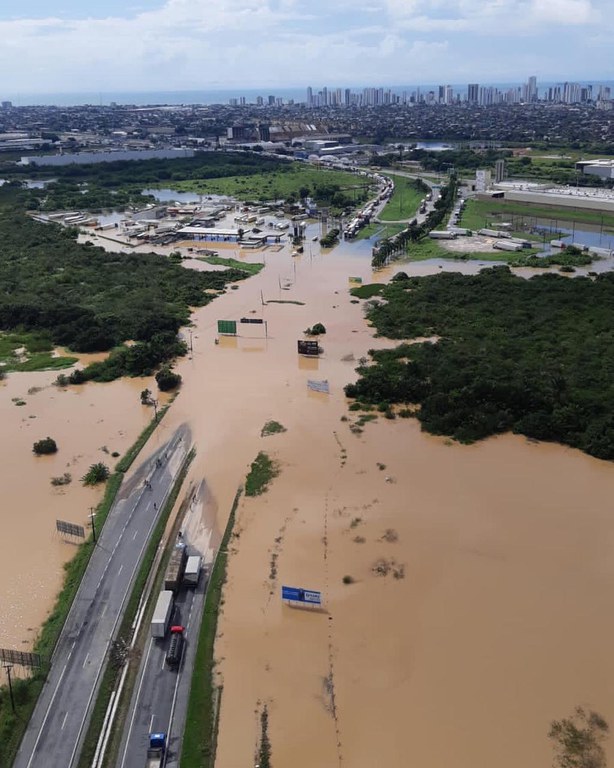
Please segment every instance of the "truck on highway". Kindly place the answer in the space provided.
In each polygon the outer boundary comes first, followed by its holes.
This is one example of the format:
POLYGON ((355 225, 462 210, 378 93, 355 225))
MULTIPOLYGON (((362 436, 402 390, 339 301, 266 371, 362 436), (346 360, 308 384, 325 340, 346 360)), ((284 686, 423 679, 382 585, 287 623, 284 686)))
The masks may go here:
POLYGON ((179 625, 171 626, 171 638, 168 650, 166 656, 166 662, 169 667, 176 668, 181 664, 184 641, 184 627, 179 625))
POLYGON ((164 638, 167 631, 173 607, 174 595, 172 591, 168 590, 163 590, 159 595, 154 611, 151 624, 151 636, 154 638, 164 638))
POLYGON ((200 576, 202 558, 198 555, 194 555, 189 557, 188 557, 183 576, 184 584, 189 587, 197 587, 200 576))
POLYGON ((165 575, 164 582, 164 589, 177 592, 181 585, 187 558, 187 549, 184 541, 178 541, 171 554, 165 575))
POLYGON ((147 751, 147 757, 146 768, 158 768, 163 765, 166 748, 166 733, 150 733, 149 740, 149 747, 147 751))

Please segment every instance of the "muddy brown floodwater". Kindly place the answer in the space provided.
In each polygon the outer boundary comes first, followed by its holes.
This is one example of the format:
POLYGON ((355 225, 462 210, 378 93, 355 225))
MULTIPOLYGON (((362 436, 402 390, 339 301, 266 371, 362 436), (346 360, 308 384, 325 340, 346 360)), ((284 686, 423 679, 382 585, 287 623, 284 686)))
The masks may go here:
MULTIPOLYGON (((266 252, 266 270, 194 313, 193 355, 177 364, 185 384, 154 440, 161 441, 180 423, 189 421, 198 453, 188 480, 195 486, 204 479, 222 530, 236 492, 259 449, 277 459, 282 470, 265 495, 240 502, 216 647, 218 682, 223 685, 217 767, 252 765, 260 733, 258 711, 268 706, 272 763, 281 766, 406 766, 478 768, 550 765, 549 722, 569 714, 580 703, 614 722, 611 597, 614 586, 613 467, 572 450, 505 435, 467 448, 421 433, 416 421, 379 419, 355 434, 343 392, 359 357, 390 342, 374 337, 347 291, 349 275, 371 280, 368 249, 344 245, 324 255, 316 247, 294 260, 288 247, 279 253, 266 252), (281 584, 322 590, 325 606, 319 613, 281 605, 281 584), (316 321, 326 326, 321 359, 298 358, 295 341, 316 321), (217 319, 266 319, 267 326, 240 325, 240 336, 215 343, 217 319), (270 418, 283 423, 287 432, 262 438, 259 431, 270 418), (328 380, 330 395, 309 391, 307 379, 328 380), (262 303, 261 299, 301 303, 262 303)), ((80 522, 97 495, 74 484, 61 496, 47 484, 76 455, 82 467, 101 456, 100 445, 119 450, 133 440, 146 417, 138 405, 139 382, 88 385, 77 393, 45 390, 28 399, 28 409, 12 405, 11 396, 24 394, 35 379, 11 376, 0 391, 16 445, 3 448, 2 469, 10 503, 2 506, 5 520, 15 517, 10 540, 2 536, 2 617, 3 642, 29 637, 23 630, 43 614, 60 579, 60 564, 70 547, 52 533, 56 515, 80 522), (63 449, 47 466, 29 453, 34 438, 54 435, 63 449), (6 626, 7 602, 21 606, 26 620, 6 626), (31 547, 48 565, 33 575, 25 552, 31 547), (11 593, 3 579, 16 574, 11 593)), ((413 275, 439 271, 442 261, 401 267, 413 275)), ((454 264, 455 271, 476 271, 478 264, 454 264)), ((263 254, 229 254, 259 262, 263 254)), ((389 279, 399 265, 377 275, 389 279)))

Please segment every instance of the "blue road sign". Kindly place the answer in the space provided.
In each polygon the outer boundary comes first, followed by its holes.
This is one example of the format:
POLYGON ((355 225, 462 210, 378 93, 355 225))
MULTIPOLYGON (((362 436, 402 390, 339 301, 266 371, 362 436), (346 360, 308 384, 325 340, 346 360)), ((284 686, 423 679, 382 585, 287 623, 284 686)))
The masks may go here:
POLYGON ((303 589, 285 586, 282 586, 282 599, 314 605, 321 605, 321 593, 317 591, 303 589))

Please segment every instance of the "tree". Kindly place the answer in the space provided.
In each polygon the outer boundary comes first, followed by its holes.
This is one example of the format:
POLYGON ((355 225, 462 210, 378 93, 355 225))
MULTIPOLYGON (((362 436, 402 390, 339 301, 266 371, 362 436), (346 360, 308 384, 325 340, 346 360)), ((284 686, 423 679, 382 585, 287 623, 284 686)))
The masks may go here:
POLYGON ((37 455, 44 455, 53 454, 57 452, 58 448, 55 440, 49 437, 44 438, 34 443, 33 448, 33 452, 37 455))
POLYGON ((549 733, 549 738, 553 741, 555 752, 555 764, 561 768, 605 768, 606 758, 602 743, 609 731, 609 727, 606 721, 597 713, 590 710, 586 712, 582 707, 576 707, 574 714, 568 718, 552 722, 549 733))
POLYGON ((181 383, 182 379, 180 375, 173 372, 170 366, 164 366, 156 373, 155 377, 158 387, 162 391, 168 391, 177 388, 181 383))
POLYGON ((83 484, 89 486, 95 485, 99 483, 104 482, 108 479, 110 472, 109 468, 103 462, 98 462, 98 463, 91 465, 87 473, 83 476, 82 481, 83 484))
POLYGON ((141 391, 140 396, 141 404, 146 405, 153 405, 152 395, 151 391, 147 388, 141 391))

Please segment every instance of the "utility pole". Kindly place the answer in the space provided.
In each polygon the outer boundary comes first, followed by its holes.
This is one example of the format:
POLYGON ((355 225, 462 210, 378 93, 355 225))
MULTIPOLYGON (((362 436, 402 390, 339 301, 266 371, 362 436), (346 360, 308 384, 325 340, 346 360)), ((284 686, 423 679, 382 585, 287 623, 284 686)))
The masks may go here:
POLYGON ((193 344, 192 335, 192 331, 193 330, 189 329, 190 339, 190 351, 192 355, 193 353, 193 344))
POLYGON ((10 699, 13 713, 16 713, 16 710, 12 685, 11 674, 12 667, 8 664, 3 664, 4 668, 7 674, 10 699))
POLYGON ((94 544, 97 542, 96 530, 95 525, 95 511, 94 507, 90 507, 90 512, 89 517, 90 517, 93 536, 93 540, 94 544))
POLYGON ((154 399, 153 398, 152 403, 154 407, 154 419, 157 423, 158 417, 158 410, 157 412, 158 401, 154 399))

